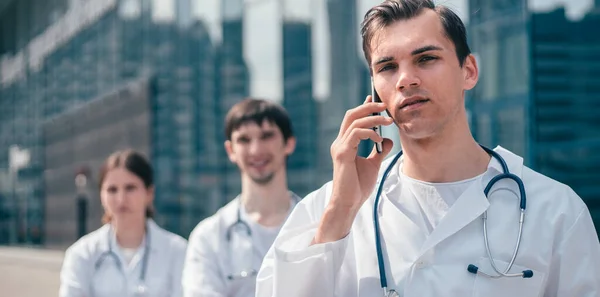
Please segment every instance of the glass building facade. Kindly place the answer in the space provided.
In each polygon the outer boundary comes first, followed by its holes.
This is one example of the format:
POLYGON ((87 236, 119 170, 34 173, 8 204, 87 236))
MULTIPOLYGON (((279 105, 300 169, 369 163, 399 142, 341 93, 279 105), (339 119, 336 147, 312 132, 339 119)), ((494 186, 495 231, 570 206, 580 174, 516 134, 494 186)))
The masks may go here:
MULTIPOLYGON (((0 239, 0 243, 30 243, 65 246, 76 240, 75 228, 61 228, 61 218, 74 218, 76 190, 74 180, 76 169, 87 165, 94 175, 99 162, 113 149, 131 146, 147 153, 156 169, 156 220, 167 229, 187 237, 194 226, 240 193, 239 171, 225 156, 223 119, 228 109, 247 95, 280 102, 289 111, 298 141, 296 150, 287 163, 289 188, 302 197, 331 179, 332 167, 329 149, 346 110, 361 104, 370 92, 370 76, 360 47, 359 23, 367 9, 381 1, 373 0, 0 0, 0 239), (142 88, 145 111, 128 106, 131 86, 142 88)), ((470 45, 479 58, 481 75, 479 85, 466 96, 474 136, 487 146, 501 145, 525 157, 527 165, 571 186, 584 198, 598 220, 600 189, 597 185, 600 162, 593 153, 600 145, 594 106, 599 96, 599 40, 583 28, 598 28, 598 13, 577 21, 568 21, 560 10, 542 14, 532 13, 524 0, 493 1, 469 0, 469 29, 470 45), (549 31, 548 23, 561 29, 549 31)), ((90 231, 100 225, 101 208, 94 187, 90 186, 90 231)), ((382 131, 395 142, 394 152, 401 147, 393 126, 382 131)), ((368 154, 373 144, 364 142, 359 153, 368 154)))
POLYGON ((496 1, 469 0, 469 10, 478 12, 471 15, 469 25, 470 43, 480 62, 480 80, 478 85, 468 96, 467 104, 475 137, 482 143, 490 146, 501 145, 525 157, 525 164, 537 171, 570 186, 586 203, 594 219, 596 226, 600 226, 600 162, 595 153, 600 147, 600 134, 597 107, 600 101, 600 35, 590 30, 600 27, 600 1, 596 1, 593 7, 576 20, 569 16, 564 7, 559 6, 544 12, 532 10, 532 2, 524 0, 496 1))
MULTIPOLYGON (((168 229, 186 237, 198 222, 238 195, 241 188, 238 169, 228 159, 223 148, 225 112, 247 95, 280 102, 290 114, 297 139, 296 152, 288 159, 288 182, 291 190, 303 197, 331 179, 330 145, 335 137, 345 110, 360 104, 369 93, 369 76, 358 41, 358 24, 369 1, 312 0, 308 1, 274 0, 89 0, 15 1, 3 0, 0 9, 0 162, 0 233, 3 243, 19 244, 26 243, 66 246, 76 239, 75 219, 77 190, 74 183, 75 174, 81 167, 90 170, 88 232, 99 227, 102 211, 93 181, 101 161, 113 150, 130 147, 146 152, 155 168, 157 222, 168 229), (9 156, 11 151, 28 155, 27 161, 12 166, 19 155, 9 156), (144 91, 133 97, 129 90, 132 86, 144 91), (133 109, 132 102, 141 103, 133 109)), ((370 150, 371 144, 365 143, 361 150, 363 154, 370 150)))

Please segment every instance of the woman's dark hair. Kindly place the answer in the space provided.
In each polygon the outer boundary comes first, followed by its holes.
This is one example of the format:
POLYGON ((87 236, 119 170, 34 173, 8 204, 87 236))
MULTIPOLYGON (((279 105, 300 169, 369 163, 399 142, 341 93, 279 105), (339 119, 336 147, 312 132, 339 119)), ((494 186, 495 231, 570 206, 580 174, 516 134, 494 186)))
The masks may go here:
MULTIPOLYGON (((124 168, 142 180, 147 189, 154 185, 153 178, 153 169, 152 167, 144 155, 132 149, 113 152, 106 160, 100 170, 99 177, 99 189, 101 190, 104 180, 109 171, 116 168, 124 168)), ((152 206, 148 205, 146 209, 146 217, 151 219, 154 215, 154 211, 152 206)), ((106 224, 111 221, 112 218, 110 214, 105 212, 102 218, 102 222, 106 224)))
POLYGON ((460 66, 462 67, 467 57, 471 52, 467 42, 466 29, 460 17, 447 7, 440 5, 435 5, 433 0, 387 0, 382 3, 370 9, 365 15, 361 25, 362 46, 365 58, 367 63, 371 64, 371 42, 377 31, 398 21, 410 19, 419 15, 423 10, 428 9, 435 11, 438 15, 447 38, 451 40, 455 47, 456 53, 460 66))

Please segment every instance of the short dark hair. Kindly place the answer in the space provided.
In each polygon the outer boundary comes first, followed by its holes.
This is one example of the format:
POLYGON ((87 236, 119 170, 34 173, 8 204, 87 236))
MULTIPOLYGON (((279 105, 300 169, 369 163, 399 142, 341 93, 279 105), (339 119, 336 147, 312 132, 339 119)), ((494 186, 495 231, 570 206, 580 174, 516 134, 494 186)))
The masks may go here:
POLYGON ((290 118, 286 110, 280 105, 276 103, 262 99, 250 98, 245 98, 245 99, 235 104, 228 112, 225 119, 225 135, 227 140, 231 140, 231 136, 233 132, 246 123, 253 122, 260 126, 266 120, 276 125, 280 130, 285 141, 294 136, 290 118))
POLYGON ((386 27, 397 21, 410 19, 419 15, 425 9, 429 9, 433 10, 438 14, 446 35, 455 45, 456 53, 460 66, 462 67, 467 57, 471 52, 467 42, 466 30, 463 21, 452 10, 445 6, 441 5, 436 6, 432 0, 387 0, 382 3, 371 8, 365 15, 361 26, 362 46, 365 57, 370 67, 371 61, 371 42, 376 32, 382 28, 386 27))
MULTIPOLYGON (((149 162, 143 154, 137 151, 130 149, 125 150, 116 151, 107 158, 100 169, 98 186, 101 190, 105 178, 109 171, 116 168, 123 168, 140 178, 143 182, 146 188, 150 188, 154 185, 153 176, 153 169, 149 162)), ((154 210, 152 206, 148 206, 146 209, 146 217, 150 218, 154 217, 154 210)), ((106 223, 110 222, 112 218, 111 215, 105 212, 102 218, 102 222, 106 223)))

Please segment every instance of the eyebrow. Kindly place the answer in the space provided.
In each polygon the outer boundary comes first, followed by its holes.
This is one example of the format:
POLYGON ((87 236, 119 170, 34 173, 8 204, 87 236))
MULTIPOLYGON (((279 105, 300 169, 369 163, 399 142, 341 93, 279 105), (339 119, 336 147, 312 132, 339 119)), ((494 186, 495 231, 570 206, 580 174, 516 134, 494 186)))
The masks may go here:
MULTIPOLYGON (((416 49, 411 52, 411 55, 417 55, 430 51, 439 51, 443 50, 441 47, 433 45, 428 45, 416 49)), ((386 56, 377 60, 374 65, 378 65, 384 63, 394 60, 394 58, 390 56, 386 56)))
POLYGON ((387 57, 383 57, 377 60, 374 65, 377 65, 391 61, 395 58, 388 56, 387 57))
POLYGON ((439 51, 443 50, 441 47, 433 45, 428 45, 420 48, 416 49, 411 52, 411 55, 417 55, 425 52, 432 51, 439 51))

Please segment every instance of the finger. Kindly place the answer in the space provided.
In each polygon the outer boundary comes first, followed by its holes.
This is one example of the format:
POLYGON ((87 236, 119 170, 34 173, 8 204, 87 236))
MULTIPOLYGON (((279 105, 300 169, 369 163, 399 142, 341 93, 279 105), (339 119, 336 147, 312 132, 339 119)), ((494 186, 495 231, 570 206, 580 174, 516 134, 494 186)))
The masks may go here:
POLYGON ((364 104, 370 102, 372 102, 372 97, 373 96, 369 95, 365 98, 367 99, 362 103, 364 104))
POLYGON ((348 129, 348 131, 358 128, 373 128, 380 125, 383 126, 387 126, 392 124, 393 123, 393 119, 383 116, 369 116, 367 117, 361 118, 356 120, 352 123, 348 129))
POLYGON ((380 103, 368 102, 366 103, 354 108, 347 111, 343 119, 338 136, 344 135, 352 123, 358 119, 370 116, 375 113, 380 113, 386 109, 385 103, 380 103))
POLYGON ((369 139, 375 142, 379 142, 383 141, 383 138, 377 134, 374 130, 367 128, 355 128, 350 131, 348 136, 342 143, 349 148, 357 149, 361 141, 369 139))
POLYGON ((377 164, 378 167, 392 149, 393 147, 393 142, 392 140, 388 138, 384 138, 382 142, 382 152, 378 153, 375 147, 375 145, 370 155, 366 158, 370 160, 371 160, 377 164))

